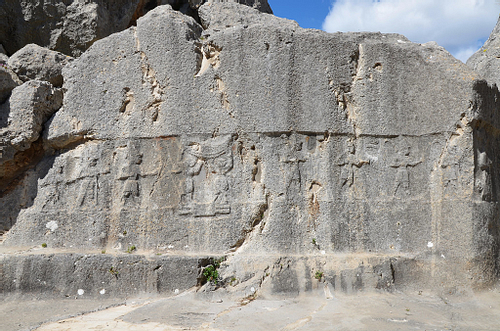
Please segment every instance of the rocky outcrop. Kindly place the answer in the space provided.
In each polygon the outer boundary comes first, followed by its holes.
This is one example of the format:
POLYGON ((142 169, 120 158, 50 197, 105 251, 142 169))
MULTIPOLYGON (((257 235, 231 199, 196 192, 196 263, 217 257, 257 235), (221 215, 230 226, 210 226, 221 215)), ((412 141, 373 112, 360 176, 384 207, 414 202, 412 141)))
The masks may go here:
MULTIPOLYGON (((73 56, 79 56, 97 40, 101 39, 113 33, 121 31, 134 24, 137 19, 159 5, 170 4, 176 9, 193 16, 197 15, 196 10, 206 0, 134 0, 130 1, 120 0, 109 0, 76 1, 72 0, 40 1, 31 0, 27 1, 5 0, 0 3, 0 42, 6 49, 8 53, 12 54, 26 45, 32 43, 73 56)), ((272 12, 266 0, 233 0, 270 13, 272 12)), ((218 2, 213 0, 207 2, 218 2)))
MULTIPOLYGON (((402 35, 371 33, 330 34, 301 28, 297 25, 237 4, 204 4, 198 10, 203 27, 196 20, 166 6, 158 7, 137 20, 137 25, 97 42, 87 52, 64 68, 64 106, 47 123, 43 138, 45 147, 55 153, 44 158, 21 185, 35 185, 36 196, 28 207, 5 212, 4 218, 16 221, 5 237, 5 246, 47 245, 54 248, 104 249, 123 253, 131 247, 181 254, 229 254, 225 274, 259 285, 269 272, 277 293, 291 284, 296 288, 307 289, 307 281, 319 267, 332 282, 342 276, 340 263, 320 264, 322 255, 334 261, 347 254, 368 256, 349 268, 355 274, 380 272, 380 285, 372 276, 358 278, 359 286, 391 287, 402 282, 431 286, 486 286, 496 281, 498 248, 497 179, 497 127, 495 94, 479 76, 437 45, 411 43, 402 35), (428 82, 439 82, 438 89, 428 82), (258 261, 247 267, 248 260, 258 261)), ((1 201, 12 201, 13 193, 7 193, 1 201)))
POLYGON ((467 65, 484 77, 490 84, 495 84, 500 87, 500 19, 487 40, 482 47, 467 60, 467 65))
POLYGON ((13 89, 12 94, 8 101, 0 106, 0 117, 1 121, 0 132, 0 176, 2 179, 0 186, 0 190, 4 190, 9 185, 11 180, 33 162, 28 159, 33 158, 35 162, 37 159, 30 150, 34 142, 38 140, 42 131, 43 124, 62 106, 62 91, 53 87, 49 82, 33 80, 25 83, 13 89), (26 153, 29 157, 26 161, 26 153))
MULTIPOLYGON (((490 287, 498 280, 500 236, 498 204, 499 183, 498 90, 488 85, 479 75, 436 44, 415 44, 398 34, 362 33, 328 33, 300 28, 297 24, 236 3, 204 3, 191 1, 199 17, 190 17, 169 6, 158 6, 136 20, 136 25, 95 42, 92 47, 62 69, 64 97, 60 110, 59 90, 44 82, 30 81, 13 90, 7 105, 24 105, 18 109, 35 109, 39 101, 43 118, 10 109, 4 133, 15 152, 9 162, 27 162, 0 193, 0 220, 6 232, 2 246, 14 250, 23 247, 54 249, 63 266, 75 263, 67 251, 89 252, 92 261, 114 261, 114 255, 139 254, 150 278, 157 274, 149 255, 160 254, 203 257, 204 262, 194 266, 199 285, 220 276, 220 284, 239 284, 233 289, 254 297, 257 291, 294 296, 313 288, 312 281, 323 280, 325 288, 353 292, 368 288, 429 288, 439 291, 490 287), (21 90, 35 87, 40 96, 21 90), (17 95, 34 95, 25 102, 17 95), (15 130, 15 123, 29 126, 15 130)), ((100 264, 79 274, 93 280, 82 283, 64 268, 69 285, 61 290, 51 285, 58 277, 47 271, 51 292, 74 293, 85 283, 96 297, 100 286, 92 277, 105 282, 106 269, 100 264)), ((32 268, 44 270, 56 260, 24 253, 23 257, 4 259, 12 279, 27 278, 24 289, 38 286, 24 272, 22 265, 39 265, 32 268)), ((24 291, 11 285, 7 291, 24 291)), ((112 288, 119 295, 120 285, 112 288)))
POLYGON ((10 95, 12 90, 17 86, 23 83, 17 76, 9 67, 6 63, 9 57, 4 58, 0 58, 0 104, 4 103, 8 99, 10 95))
POLYGON ((58 52, 52 51, 34 44, 29 44, 24 47, 11 56, 8 61, 8 67, 13 70, 22 81, 34 80, 47 81, 56 87, 61 87, 63 82, 62 69, 72 58, 58 52))

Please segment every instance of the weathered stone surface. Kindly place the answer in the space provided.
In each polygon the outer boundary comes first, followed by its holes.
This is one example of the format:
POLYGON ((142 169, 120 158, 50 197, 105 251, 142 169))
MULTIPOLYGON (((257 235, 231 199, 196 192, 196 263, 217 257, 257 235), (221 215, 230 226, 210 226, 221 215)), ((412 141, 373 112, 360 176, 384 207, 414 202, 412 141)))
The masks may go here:
POLYGON ((495 115, 500 96, 479 75, 435 44, 413 44, 401 35, 373 33, 328 33, 306 29, 239 4, 211 3, 198 8, 205 30, 195 19, 165 6, 158 7, 137 20, 137 25, 99 41, 64 69, 64 106, 48 122, 43 137, 45 147, 52 150, 17 184, 36 192, 35 196, 12 189, 0 196, 0 204, 18 207, 2 211, 2 219, 14 224, 5 236, 4 246, 28 246, 46 243, 55 248, 104 249, 121 253, 133 244, 140 248, 196 255, 230 255, 221 273, 225 280, 236 274, 241 284, 261 287, 267 274, 271 275, 270 292, 294 295, 310 288, 311 275, 321 267, 330 285, 355 291, 368 287, 391 289, 411 285, 442 289, 491 286, 498 279, 500 233, 498 208, 499 120, 495 115))
POLYGON ((491 84, 495 84, 500 87, 500 18, 488 39, 480 49, 467 60, 467 65, 476 71, 486 79, 491 84))
POLYGON ((12 91, 16 87, 23 83, 12 70, 8 68, 8 66, 3 63, 0 67, 0 104, 4 103, 9 97, 12 91))
POLYGON ((29 296, 39 299, 73 297, 83 299, 87 298, 104 299, 112 297, 128 297, 142 293, 158 293, 166 295, 173 295, 177 292, 186 290, 197 285, 200 269, 204 262, 203 258, 174 256, 162 256, 122 255, 114 256, 107 254, 54 253, 52 254, 6 255, 0 255, 2 277, 0 281, 0 292, 3 297, 14 296, 29 296))
POLYGON ((42 126, 54 112, 58 110, 62 104, 62 91, 53 87, 49 82, 32 80, 25 83, 14 90, 7 104, 2 105, 2 119, 5 118, 6 126, 2 125, 2 136, 6 137, 17 150, 22 151, 28 149, 31 143, 37 140, 42 130, 42 126))
MULTIPOLYGON (((0 190, 5 190, 12 180, 34 162, 38 162, 39 158, 35 155, 43 155, 43 151, 41 147, 41 143, 33 145, 39 138, 44 124, 52 114, 60 108, 62 104, 62 91, 53 87, 49 82, 33 80, 25 83, 15 88, 9 100, 0 106, 0 178, 2 178, 0 185, 0 190)), ((2 218, 1 225, 8 220, 2 218)))
POLYGON ((222 6, 218 4, 206 3, 199 8, 198 13, 200 20, 200 24, 206 29, 210 28, 215 29, 226 28, 237 25, 242 25, 257 24, 265 22, 267 24, 271 23, 283 26, 292 26, 292 28, 296 28, 299 26, 296 22, 285 19, 280 19, 273 16, 261 15, 262 12, 272 14, 271 10, 261 10, 261 12, 254 11, 250 11, 246 8, 238 5, 235 0, 235 3, 228 2, 222 6))
MULTIPOLYGON (((121 31, 134 24, 137 19, 158 5, 170 4, 175 8, 193 16, 197 16, 196 10, 205 0, 135 0, 131 1, 121 0, 96 0, 86 1, 64 0, 49 1, 28 0, 30 1, 5 0, 0 3, 0 43, 4 45, 8 53, 12 54, 26 45, 32 43, 73 56, 79 56, 97 40, 101 39, 113 33, 121 31)), ((266 0, 233 0, 268 13, 273 13, 266 0)))
POLYGON ((12 54, 26 45, 32 43, 36 43, 41 46, 56 50, 68 55, 78 56, 84 51, 96 40, 123 29, 127 27, 140 0, 128 1, 119 0, 109 1, 85 1, 87 2, 69 0, 47 1, 37 1, 33 0, 20 2, 13 0, 5 0, 0 5, 0 41, 6 48, 7 52, 12 54))
POLYGON ((8 65, 18 76, 22 81, 37 80, 47 81, 56 87, 61 87, 63 82, 62 69, 72 58, 58 52, 52 51, 34 44, 29 44, 24 47, 11 56, 8 61, 8 65))

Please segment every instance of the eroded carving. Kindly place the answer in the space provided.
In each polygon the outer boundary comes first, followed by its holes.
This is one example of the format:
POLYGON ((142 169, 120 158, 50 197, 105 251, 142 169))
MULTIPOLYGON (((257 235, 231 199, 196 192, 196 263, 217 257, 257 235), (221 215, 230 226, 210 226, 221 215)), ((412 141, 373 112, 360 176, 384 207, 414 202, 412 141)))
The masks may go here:
POLYGON ((408 142, 403 141, 400 146, 390 167, 397 169, 397 170, 393 187, 392 192, 393 196, 404 195, 410 195, 410 176, 409 169, 423 162, 422 158, 416 159, 412 152, 412 149, 408 142))
POLYGON ((292 200, 296 198, 296 193, 301 191, 302 184, 301 163, 308 161, 304 154, 302 136, 295 134, 290 135, 282 134, 280 138, 279 153, 279 158, 283 165, 284 169, 285 191, 287 196, 292 200))
POLYGON ((123 161, 119 164, 123 164, 123 166, 119 168, 116 179, 124 182, 123 183, 121 193, 121 202, 125 205, 131 202, 136 198, 140 197, 140 187, 139 182, 140 166, 142 162, 143 156, 139 151, 139 148, 131 142, 123 149, 122 153, 123 161))
POLYGON ((459 161, 460 155, 458 147, 459 146, 453 145, 448 147, 445 151, 443 155, 442 161, 440 165, 442 169, 442 181, 443 185, 446 190, 456 190, 459 186, 458 180, 459 178, 459 161))
POLYGON ((365 164, 369 164, 370 162, 356 155, 356 150, 355 141, 350 138, 345 141, 345 145, 344 152, 339 158, 337 164, 338 166, 342 167, 339 182, 340 186, 343 187, 346 185, 349 187, 353 185, 355 181, 355 176, 356 168, 360 169, 359 168, 365 164))
POLYGON ((203 141, 189 141, 184 149, 182 158, 185 166, 185 173, 186 177, 185 182, 184 192, 181 196, 181 201, 179 207, 179 215, 191 215, 197 217, 210 216, 214 216, 218 214, 228 214, 232 211, 227 198, 227 194, 229 190, 229 183, 226 174, 233 168, 232 141, 232 135, 211 138, 203 141))
POLYGON ((491 159, 490 159, 485 151, 477 151, 478 154, 477 159, 477 163, 476 186, 478 191, 483 201, 491 201, 492 197, 492 193, 491 190, 492 186, 490 170, 492 163, 491 159))

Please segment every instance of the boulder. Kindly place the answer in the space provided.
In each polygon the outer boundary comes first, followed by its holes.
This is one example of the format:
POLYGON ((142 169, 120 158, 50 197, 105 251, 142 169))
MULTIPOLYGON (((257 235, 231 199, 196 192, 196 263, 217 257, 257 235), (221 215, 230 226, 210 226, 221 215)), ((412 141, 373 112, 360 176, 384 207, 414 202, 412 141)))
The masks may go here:
POLYGON ((219 29, 239 25, 259 24, 265 22, 280 25, 283 27, 292 25, 295 29, 299 26, 296 22, 285 19, 281 19, 271 15, 261 15, 261 11, 268 14, 272 14, 272 10, 266 11, 267 10, 255 11, 250 11, 246 8, 239 5, 235 2, 226 2, 223 6, 212 2, 204 3, 198 10, 198 14, 200 19, 200 23, 204 29, 219 29))
MULTIPOLYGON (((175 8, 196 17, 196 9, 205 1, 181 0, 114 0, 110 1, 98 0, 84 1, 66 0, 46 1, 30 0, 21 2, 16 0, 5 0, 0 3, 0 43, 4 45, 8 53, 12 54, 26 45, 33 43, 75 57, 79 56, 96 41, 116 32, 122 31, 131 25, 135 25, 136 20, 158 5, 170 4, 175 8)), ((266 0, 237 0, 237 1, 269 13, 273 13, 266 0)))
POLYGON ((2 58, 0 54, 0 104, 4 103, 8 99, 10 95, 12 90, 17 86, 23 83, 17 76, 9 67, 5 62, 5 58, 2 58))
POLYGON ((0 106, 0 152, 0 176, 3 180, 0 190, 9 184, 9 180, 30 162, 25 160, 20 164, 16 165, 16 154, 23 152, 28 151, 33 143, 39 138, 42 131, 43 125, 51 115, 61 107, 62 103, 62 91, 53 87, 49 82, 32 80, 25 83, 13 89, 12 94, 8 101, 0 106))
POLYGON ((482 47, 467 60, 467 65, 484 77, 490 84, 495 84, 500 87, 500 17, 497 24, 491 33, 489 37, 482 47))
POLYGON ((2 105, 2 118, 7 116, 7 126, 2 128, 2 135, 8 137, 11 144, 18 150, 23 151, 29 148, 31 143, 38 139, 42 130, 43 124, 62 106, 62 91, 53 87, 48 81, 29 81, 14 89, 10 98, 7 104, 2 105))
POLYGON ((72 58, 61 53, 50 50, 39 46, 35 44, 28 44, 11 56, 8 61, 8 65, 18 76, 22 81, 35 80, 41 80, 50 82, 54 87, 61 87, 63 82, 62 69, 72 58))

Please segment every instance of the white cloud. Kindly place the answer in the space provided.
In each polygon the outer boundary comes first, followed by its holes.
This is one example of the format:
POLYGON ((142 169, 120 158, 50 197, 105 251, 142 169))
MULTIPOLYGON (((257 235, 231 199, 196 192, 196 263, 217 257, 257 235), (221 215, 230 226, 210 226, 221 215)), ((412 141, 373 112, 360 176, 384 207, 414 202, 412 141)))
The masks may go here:
POLYGON ((332 7, 323 24, 323 29, 328 32, 345 31, 380 31, 386 33, 394 32, 402 34, 414 42, 423 43, 430 41, 436 41, 456 57, 465 62, 468 57, 481 46, 481 42, 488 38, 497 21, 500 10, 500 6, 497 1, 490 0, 357 0, 338 0, 333 3, 332 7))

